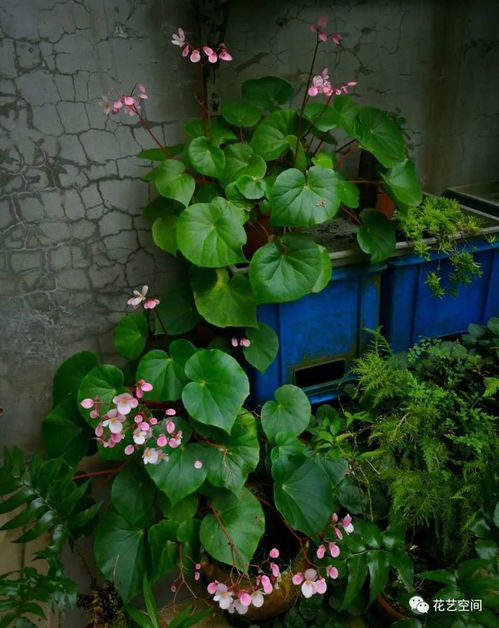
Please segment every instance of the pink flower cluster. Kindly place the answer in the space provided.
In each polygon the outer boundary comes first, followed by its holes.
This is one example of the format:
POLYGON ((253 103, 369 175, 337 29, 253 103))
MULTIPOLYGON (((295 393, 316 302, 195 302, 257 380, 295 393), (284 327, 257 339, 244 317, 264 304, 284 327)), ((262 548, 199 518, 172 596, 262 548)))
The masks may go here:
POLYGON ((325 579, 320 577, 318 579, 318 574, 316 570, 312 568, 309 568, 302 573, 300 572, 294 575, 292 579, 293 584, 297 585, 301 585, 301 592, 305 598, 309 598, 316 594, 324 594, 327 589, 327 585, 325 579))
POLYGON ((244 347, 248 347, 251 345, 251 341, 247 338, 243 338, 239 339, 235 337, 234 337, 232 338, 231 339, 231 345, 234 347, 240 346, 244 347))
POLYGON ((323 94, 328 97, 332 97, 334 95, 346 94, 350 88, 358 84, 354 81, 350 81, 338 86, 333 86, 329 80, 328 69, 324 68, 321 74, 313 76, 312 83, 308 90, 308 95, 312 97, 316 96, 319 94, 323 94))
POLYGON ((329 34, 325 33, 323 29, 325 29, 328 23, 328 18, 325 16, 320 16, 317 21, 315 25, 310 25, 308 29, 312 32, 317 33, 317 37, 318 41, 323 42, 327 41, 329 39, 337 46, 339 46, 343 37, 340 33, 336 32, 329 34))
MULTIPOLYGON (((121 393, 113 398, 111 407, 104 412, 103 403, 98 397, 96 399, 86 398, 81 401, 81 407, 90 410, 90 417, 99 421, 94 430, 98 443, 107 448, 113 448, 131 433, 133 443, 125 446, 124 451, 125 455, 131 455, 138 450, 142 450, 142 457, 144 464, 157 464, 164 460, 168 460, 168 455, 164 450, 165 446, 174 449, 179 447, 182 441, 182 431, 177 429, 171 417, 177 414, 173 408, 167 409, 161 423, 149 411, 145 406, 140 407, 139 400, 144 393, 154 389, 151 384, 141 379, 135 386, 135 396, 129 392, 121 393), (157 427, 164 428, 165 432, 160 432, 157 427)), ((197 460, 194 464, 195 468, 202 468, 202 462, 197 460)))
POLYGON ((182 48, 182 56, 185 57, 189 56, 190 61, 197 64, 202 58, 202 53, 206 56, 206 61, 213 64, 220 60, 225 61, 231 61, 232 57, 227 50, 225 43, 220 43, 215 50, 208 46, 203 46, 199 48, 194 47, 186 41, 185 33, 182 28, 178 28, 178 31, 172 35, 171 43, 182 48))
POLYGON ((131 116, 139 115, 137 114, 140 109, 140 101, 148 98, 144 85, 142 83, 138 83, 136 87, 139 93, 136 95, 132 94, 121 94, 118 98, 114 97, 110 98, 113 94, 113 90, 107 95, 102 96, 102 99, 100 104, 105 114, 117 115, 121 110, 131 116))
POLYGON ((154 309, 160 302, 160 300, 156 298, 147 298, 148 291, 149 289, 147 285, 144 285, 141 292, 137 290, 133 290, 133 295, 129 300, 128 298, 127 304, 132 306, 136 310, 142 303, 144 308, 145 309, 154 309))
POLYGON ((255 583, 241 588, 237 583, 231 586, 221 583, 216 580, 209 583, 207 589, 210 594, 213 595, 213 601, 218 603, 220 608, 229 612, 243 615, 247 613, 250 606, 261 607, 264 603, 264 597, 272 593, 274 589, 278 589, 281 578, 279 565, 271 560, 279 557, 279 550, 276 548, 272 548, 266 561, 265 567, 259 567, 260 573, 255 579, 255 583))

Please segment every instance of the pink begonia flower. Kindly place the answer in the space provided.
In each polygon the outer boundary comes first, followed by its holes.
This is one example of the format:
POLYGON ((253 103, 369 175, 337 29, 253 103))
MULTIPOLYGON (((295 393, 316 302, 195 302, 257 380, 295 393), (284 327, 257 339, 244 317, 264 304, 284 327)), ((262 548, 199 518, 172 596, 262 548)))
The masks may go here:
POLYGON ((333 579, 337 579, 339 574, 338 570, 336 567, 332 566, 327 566, 326 569, 327 576, 333 579))
POLYGON ((316 25, 321 28, 325 28, 326 27, 328 23, 328 20, 327 16, 321 15, 317 20, 316 25))
POLYGON ((202 49, 204 53, 208 58, 209 63, 215 63, 218 61, 218 57, 216 53, 213 50, 213 49, 205 45, 202 49))
POLYGON ((326 550, 324 545, 322 543, 317 549, 316 554, 317 558, 321 559, 324 557, 326 550))
POLYGON ((134 430, 132 438, 135 444, 139 445, 143 445, 145 442, 149 437, 149 432, 147 431, 141 430, 139 426, 134 430))
POLYGON ((130 414, 131 410, 137 407, 139 403, 137 399, 128 393, 121 393, 123 394, 116 395, 113 399, 113 403, 116 404, 118 412, 123 415, 130 414))
POLYGON ((130 444, 131 445, 127 445, 124 450, 125 455, 130 455, 134 453, 135 451, 135 450, 134 446, 130 444))
POLYGON ((254 607, 259 608, 264 604, 264 596, 261 590, 257 590, 251 593, 251 602, 254 607))
POLYGON ((126 417, 115 409, 111 409, 104 416, 105 419, 102 423, 103 427, 108 427, 111 433, 117 434, 123 430, 123 423, 126 419, 126 417))
POLYGON ((304 577, 303 573, 300 572, 294 575, 293 574, 292 580, 293 584, 298 585, 299 585, 303 582, 304 578, 304 577))
POLYGON ((103 434, 103 425, 104 424, 100 423, 95 427, 95 429, 94 431, 96 436, 100 438, 103 434))
POLYGON ((140 379, 136 386, 135 394, 137 398, 142 398, 144 392, 148 392, 152 390, 153 390, 153 385, 149 383, 142 379, 140 379))
POLYGON ((201 574, 197 571, 194 574, 194 580, 197 581, 200 579, 201 574))
POLYGON ((112 114, 113 113, 114 105, 113 101, 108 98, 108 96, 104 95, 101 97, 101 101, 99 104, 106 115, 112 114))
POLYGON ((339 46, 341 44, 342 36, 340 33, 336 32, 332 34, 331 35, 331 41, 337 46, 339 46))
POLYGON ((183 49, 182 51, 182 55, 183 57, 187 57, 190 51, 190 47, 188 43, 183 49))
POLYGON ((158 423, 158 419, 154 418, 156 417, 153 417, 149 418, 149 423, 152 427, 152 425, 156 425, 158 423))
POLYGON ((329 551, 332 557, 336 558, 337 557, 340 555, 340 549, 336 543, 332 542, 330 542, 329 545, 329 551))
POLYGON ((338 539, 341 540, 343 539, 343 535, 339 529, 338 528, 334 528, 335 533, 338 539))
POLYGON ((273 587, 270 581, 270 579, 267 575, 263 575, 261 579, 261 583, 265 594, 269 594, 273 592, 273 587))
POLYGON ((274 578, 279 578, 280 574, 280 570, 279 566, 275 563, 271 562, 270 565, 271 570, 274 578))
POLYGON ((133 290, 133 294, 134 296, 127 301, 127 304, 135 308, 139 306, 142 302, 146 300, 146 298, 148 291, 148 285, 144 285, 141 292, 137 290, 133 290))
POLYGON ((117 432, 119 433, 112 433, 109 440, 115 444, 119 443, 125 436, 122 432, 117 432))
POLYGON ((140 424, 144 421, 144 417, 139 412, 134 418, 134 422, 138 424, 140 424))
POLYGON ((237 347, 239 343, 238 344, 238 339, 234 337, 232 338, 231 339, 231 344, 233 347, 237 347))
POLYGON ((190 60, 192 63, 196 63, 200 61, 201 57, 199 50, 195 49, 191 52, 190 56, 190 60))
POLYGON ((175 593, 177 589, 176 585, 174 584, 176 583, 173 583, 170 588, 171 592, 175 593))
POLYGON ((166 422, 166 431, 170 434, 174 433, 176 427, 174 422, 170 420, 166 422))
POLYGON ((180 446, 181 444, 181 438, 177 438, 170 438, 168 442, 168 445, 172 448, 176 448, 180 446))
POLYGON ((94 405, 94 400, 89 398, 84 398, 80 403, 81 406, 86 409, 92 408, 94 405))
POLYGON ((240 601, 242 605, 247 607, 251 605, 252 601, 251 596, 248 592, 243 590, 244 591, 239 591, 238 595, 239 601, 240 601))
POLYGON ((280 554, 279 550, 276 548, 272 548, 269 553, 269 557, 272 558, 278 558, 280 554))
POLYGON ((230 54, 227 50, 226 46, 222 43, 219 47, 218 58, 221 60, 226 61, 230 61, 232 60, 232 56, 230 54))
POLYGON ((327 589, 327 584, 324 578, 320 578, 315 581, 314 585, 315 589, 315 593, 319 594, 321 595, 325 593, 327 589))
POLYGON ((176 414, 176 410, 172 408, 170 408, 165 411, 165 415, 170 416, 174 416, 176 414))
POLYGON ((166 436, 165 434, 161 434, 158 438, 156 442, 156 443, 158 447, 164 447, 166 446, 168 441, 166 436))
POLYGON ((242 338, 240 341, 240 345, 244 347, 248 347, 251 345, 251 341, 247 338, 242 338))
POLYGON ((146 448, 143 453, 143 458, 144 464, 157 464, 160 460, 159 451, 154 448, 146 448))
POLYGON ((210 582, 207 587, 207 591, 212 595, 216 593, 219 583, 217 580, 210 582))
POLYGON ((90 418, 95 419, 99 418, 99 413, 96 409, 92 409, 89 414, 90 418))
POLYGON ((244 615, 248 612, 248 607, 242 604, 240 600, 236 599, 235 601, 234 599, 232 606, 231 606, 227 609, 229 613, 233 613, 236 612, 240 615, 244 615))
POLYGON ((317 574, 317 570, 309 568, 305 571, 303 575, 304 576, 304 580, 301 586, 301 591, 305 598, 309 598, 316 593, 316 587, 315 582, 317 574))
POLYGON ((219 603, 220 608, 225 610, 229 608, 233 602, 233 592, 229 591, 227 586, 220 582, 217 586, 215 594, 213 600, 219 603))
POLYGON ((354 527, 352 523, 352 519, 350 515, 348 513, 343 519, 341 524, 344 530, 348 534, 352 533, 354 531, 354 527))
POLYGON ((172 34, 172 38, 171 43, 174 45, 179 46, 181 47, 185 45, 185 33, 183 29, 179 27, 177 33, 172 34))
POLYGON ((334 523, 338 522, 338 517, 337 513, 333 512, 331 516, 332 522, 334 523))
POLYGON ((197 469, 201 469, 203 466, 203 462, 200 460, 196 460, 194 463, 194 468, 197 469))
POLYGON ((153 309, 158 305, 160 304, 160 300, 155 298, 153 299, 149 299, 145 300, 144 305, 143 304, 144 309, 153 309))
POLYGON ((329 36, 325 33, 320 32, 319 31, 318 36, 319 41, 327 41, 328 37, 329 36))
POLYGON ((330 81, 327 68, 324 68, 320 75, 315 75, 312 79, 312 83, 308 90, 308 95, 312 97, 316 96, 319 94, 323 94, 328 97, 330 97, 334 94, 339 95, 343 93, 347 94, 349 89, 357 84, 355 81, 350 81, 338 86, 333 86, 330 81))

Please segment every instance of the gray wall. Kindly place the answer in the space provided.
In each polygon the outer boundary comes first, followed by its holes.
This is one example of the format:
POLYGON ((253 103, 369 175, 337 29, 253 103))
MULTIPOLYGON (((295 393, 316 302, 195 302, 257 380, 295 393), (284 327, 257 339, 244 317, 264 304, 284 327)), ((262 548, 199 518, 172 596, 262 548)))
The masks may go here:
MULTIPOLYGON (((148 282, 158 292, 176 272, 173 260, 155 250, 140 211, 152 192, 139 178, 148 167, 133 156, 152 143, 142 129, 129 121, 105 118, 98 106, 99 97, 111 87, 126 91, 137 81, 144 82, 151 96, 146 113, 158 133, 173 143, 181 138, 181 121, 196 115, 197 69, 180 57, 179 50, 170 45, 170 34, 181 24, 191 35, 196 26, 190 2, 166 0, 104 0, 67 1, 43 0, 0 0, 1 137, 0 264, 0 315, 2 334, 0 365, 0 405, 4 407, 2 441, 30 447, 38 442, 41 417, 50 407, 50 385, 55 367, 66 357, 79 350, 95 350, 105 358, 112 354, 112 325, 122 314, 129 289, 148 282)), ((339 2, 234 0, 230 5, 224 38, 235 60, 223 65, 212 87, 218 96, 237 99, 241 79, 279 73, 295 83, 305 80, 313 39, 306 26, 322 13, 333 17, 332 27, 344 33, 344 45, 338 55, 331 44, 324 44, 317 68, 327 66, 338 81, 357 79, 356 95, 362 103, 402 112, 422 179, 427 189, 439 192, 447 185, 496 178, 499 164, 499 129, 497 69, 499 62, 498 12, 495 0, 456 1, 436 0, 378 1, 351 0, 339 2)))

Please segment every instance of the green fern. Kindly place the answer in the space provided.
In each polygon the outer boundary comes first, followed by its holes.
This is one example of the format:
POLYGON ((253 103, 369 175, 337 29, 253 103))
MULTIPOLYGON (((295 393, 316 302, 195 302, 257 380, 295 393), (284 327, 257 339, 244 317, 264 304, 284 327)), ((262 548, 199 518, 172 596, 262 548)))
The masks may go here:
POLYGON ((73 471, 61 458, 43 461, 37 452, 26 465, 22 452, 17 448, 4 452, 4 463, 0 471, 0 496, 9 496, 0 503, 0 515, 22 509, 2 526, 0 530, 25 529, 14 542, 27 543, 47 533, 50 538, 45 548, 35 553, 35 559, 47 561, 48 571, 46 576, 28 566, 21 571, 0 576, 0 612, 9 611, 0 624, 0 628, 4 628, 27 613, 42 614, 39 602, 56 604, 59 609, 67 602, 75 603, 75 585, 65 577, 59 554, 67 541, 74 541, 84 530, 98 510, 100 504, 94 504, 87 495, 88 481, 78 485, 72 480, 73 471))

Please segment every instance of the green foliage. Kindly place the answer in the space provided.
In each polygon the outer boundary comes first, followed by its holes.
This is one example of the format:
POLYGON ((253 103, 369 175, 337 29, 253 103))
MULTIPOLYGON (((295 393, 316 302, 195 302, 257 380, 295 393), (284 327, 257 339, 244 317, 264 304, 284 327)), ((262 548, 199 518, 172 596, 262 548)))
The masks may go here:
POLYGON ((422 204, 417 206, 411 205, 399 218, 399 225, 404 235, 412 244, 416 253, 428 261, 434 258, 432 250, 448 256, 452 269, 447 279, 449 285, 447 289, 442 286, 439 264, 440 256, 436 257, 437 269, 428 271, 426 279, 426 284, 433 294, 441 298, 448 293, 455 295, 460 284, 468 284, 476 277, 480 277, 482 273, 480 264, 474 260, 472 253, 463 249, 462 240, 471 237, 476 237, 480 231, 480 219, 470 215, 465 215, 456 200, 435 196, 426 196, 422 204))

